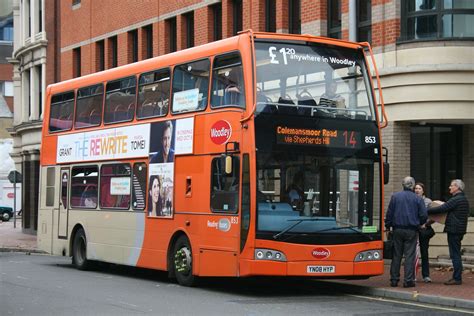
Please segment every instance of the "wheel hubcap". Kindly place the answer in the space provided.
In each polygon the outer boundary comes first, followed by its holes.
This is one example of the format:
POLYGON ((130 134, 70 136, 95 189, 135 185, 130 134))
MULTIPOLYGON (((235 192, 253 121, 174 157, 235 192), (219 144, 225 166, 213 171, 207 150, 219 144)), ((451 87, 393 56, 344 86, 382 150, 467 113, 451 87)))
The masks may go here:
POLYGON ((191 269, 191 251, 186 247, 184 247, 180 249, 175 253, 175 267, 176 271, 182 274, 186 275, 190 273, 191 269))

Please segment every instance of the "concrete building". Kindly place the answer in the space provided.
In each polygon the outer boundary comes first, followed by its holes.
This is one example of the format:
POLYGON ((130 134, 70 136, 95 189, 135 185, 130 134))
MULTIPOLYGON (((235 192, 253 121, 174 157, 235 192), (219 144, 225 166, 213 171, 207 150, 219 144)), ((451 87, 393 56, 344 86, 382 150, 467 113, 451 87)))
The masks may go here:
MULTIPOLYGON (((8 63, 8 59, 11 57, 13 49, 13 0, 0 2, 0 206, 13 206, 14 197, 10 189, 13 185, 7 179, 9 173, 14 167, 13 161, 9 155, 12 149, 12 145, 13 141, 8 131, 12 127, 13 117, 13 69, 12 65, 8 63)), ((17 201, 19 200, 17 195, 17 201)))
POLYGON ((43 116, 43 99, 47 85, 58 81, 55 71, 60 69, 55 65, 58 61, 55 53, 56 37, 56 22, 60 21, 54 18, 60 1, 26 0, 13 0, 14 39, 13 52, 10 62, 13 66, 13 79, 14 109, 13 126, 10 131, 14 141, 12 157, 15 163, 16 169, 21 172, 23 185, 22 196, 22 204, 23 208, 22 225, 24 232, 36 233, 37 228, 37 221, 39 178, 39 157, 41 137, 41 131, 43 116))
MULTIPOLYGON (((388 149, 391 166, 391 181, 386 187, 386 202, 393 192, 401 189, 401 179, 408 174, 427 185, 427 195, 434 199, 446 199, 450 178, 463 178, 466 183, 466 192, 470 200, 474 199, 474 1, 458 0, 205 0, 174 1, 74 0, 54 7, 60 13, 55 21, 59 27, 54 34, 58 49, 55 61, 60 80, 65 80, 228 37, 244 29, 259 31, 302 33, 360 41, 368 41, 372 44, 381 77, 389 125, 383 132, 384 144, 388 149)), ((40 61, 50 57, 41 41, 49 32, 42 32, 32 37, 23 31, 22 35, 15 36, 15 41, 23 45, 15 50, 17 76, 25 74, 15 87, 15 106, 23 108, 15 117, 15 139, 23 139, 25 143, 37 145, 39 129, 36 120, 41 117, 41 108, 33 95, 36 78, 43 78, 42 92, 48 80, 44 75, 55 63, 48 63, 46 71, 40 61), (29 60, 30 56, 29 50, 36 52, 37 59, 29 60), (27 138, 35 141, 28 143, 27 138)), ((22 145, 18 140, 15 144, 16 162, 37 161, 38 146, 22 145)), ((16 21, 25 23, 24 12, 34 12, 37 1, 15 0, 18 7, 16 21)))

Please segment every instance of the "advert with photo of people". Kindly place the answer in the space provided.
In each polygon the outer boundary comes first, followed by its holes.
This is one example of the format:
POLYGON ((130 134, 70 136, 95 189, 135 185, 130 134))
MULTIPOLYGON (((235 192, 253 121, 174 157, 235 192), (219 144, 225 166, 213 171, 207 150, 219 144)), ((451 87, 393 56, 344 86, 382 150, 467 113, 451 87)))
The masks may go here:
POLYGON ((174 133, 175 121, 169 121, 159 122, 151 124, 149 177, 148 208, 148 216, 153 217, 172 217, 173 213, 173 197, 174 175, 174 156, 175 140, 174 133))

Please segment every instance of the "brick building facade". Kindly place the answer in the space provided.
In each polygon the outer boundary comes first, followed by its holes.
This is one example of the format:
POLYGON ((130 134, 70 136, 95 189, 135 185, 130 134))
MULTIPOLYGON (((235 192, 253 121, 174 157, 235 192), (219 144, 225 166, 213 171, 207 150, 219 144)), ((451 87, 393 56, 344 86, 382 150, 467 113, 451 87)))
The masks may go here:
POLYGON ((381 77, 389 125, 383 132, 384 144, 389 150, 389 160, 391 164, 391 181, 386 187, 386 201, 393 192, 400 190, 401 178, 410 174, 427 185, 429 197, 445 200, 450 178, 463 178, 466 183, 466 191, 470 199, 474 201, 474 85, 473 79, 474 1, 421 0, 414 1, 396 0, 199 0, 176 1, 77 0, 55 2, 59 13, 57 24, 58 67, 57 72, 61 81, 198 45, 230 36, 243 29, 310 34, 356 41, 368 41, 372 44, 381 77))

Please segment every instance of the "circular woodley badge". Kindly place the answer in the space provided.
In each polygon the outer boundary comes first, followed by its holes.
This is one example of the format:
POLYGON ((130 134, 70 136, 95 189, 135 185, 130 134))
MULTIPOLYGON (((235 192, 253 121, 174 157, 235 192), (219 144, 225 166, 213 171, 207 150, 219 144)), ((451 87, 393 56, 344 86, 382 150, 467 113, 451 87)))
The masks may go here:
POLYGON ((232 129, 230 123, 224 120, 219 120, 212 125, 210 132, 210 137, 213 142, 218 145, 220 145, 226 143, 230 138, 232 133, 232 129))

